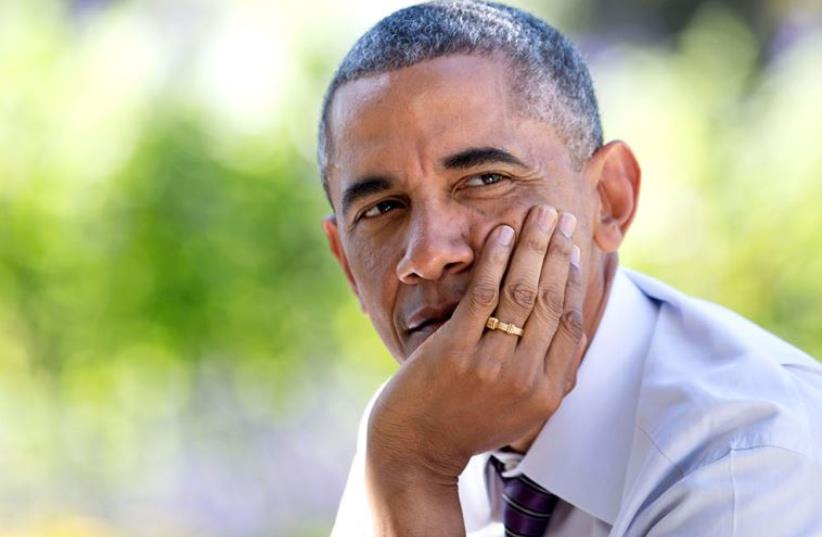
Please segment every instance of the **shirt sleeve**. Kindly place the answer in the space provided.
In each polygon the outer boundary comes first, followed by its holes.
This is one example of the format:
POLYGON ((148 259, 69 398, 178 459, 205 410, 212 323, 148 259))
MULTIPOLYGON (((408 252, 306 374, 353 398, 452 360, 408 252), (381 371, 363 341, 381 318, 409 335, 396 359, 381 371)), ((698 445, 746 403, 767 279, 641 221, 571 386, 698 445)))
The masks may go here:
POLYGON ((368 422, 373 405, 384 387, 385 383, 379 387, 366 406, 359 422, 355 452, 332 531, 330 537, 371 537, 373 533, 365 485, 365 458, 368 422))
POLYGON ((766 534, 770 537, 822 536, 822 464, 803 454, 779 447, 765 446, 753 448, 732 450, 725 456, 688 474, 663 493, 636 517, 626 535, 656 537, 690 536, 715 537, 741 537, 766 534))

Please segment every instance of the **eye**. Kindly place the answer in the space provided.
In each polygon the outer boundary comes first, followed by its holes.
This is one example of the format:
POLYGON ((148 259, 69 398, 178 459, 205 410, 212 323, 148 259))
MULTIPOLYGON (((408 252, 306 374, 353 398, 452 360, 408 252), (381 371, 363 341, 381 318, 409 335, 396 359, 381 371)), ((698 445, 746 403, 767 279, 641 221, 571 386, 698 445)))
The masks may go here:
POLYGON ((374 205, 361 213, 358 219, 363 218, 367 219, 376 217, 386 213, 400 205, 396 200, 383 200, 374 205))
POLYGON ((501 182, 507 179, 507 177, 501 174, 495 173, 485 173, 473 176, 464 183, 464 186, 475 187, 490 186, 501 182))

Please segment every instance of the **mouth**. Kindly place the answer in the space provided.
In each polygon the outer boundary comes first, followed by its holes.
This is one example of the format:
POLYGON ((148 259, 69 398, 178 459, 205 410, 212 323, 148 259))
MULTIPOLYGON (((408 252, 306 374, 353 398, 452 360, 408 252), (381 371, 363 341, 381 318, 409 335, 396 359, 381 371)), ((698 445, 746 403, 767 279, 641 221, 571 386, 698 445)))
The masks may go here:
POLYGON ((451 318, 458 303, 448 303, 432 307, 426 307, 422 308, 413 314, 408 320, 406 334, 409 337, 419 334, 427 334, 429 335, 438 329, 451 318))
POLYGON ((424 321, 418 325, 411 328, 407 331, 409 335, 419 332, 431 332, 435 331, 446 322, 450 319, 450 316, 446 318, 434 319, 429 319, 424 321))

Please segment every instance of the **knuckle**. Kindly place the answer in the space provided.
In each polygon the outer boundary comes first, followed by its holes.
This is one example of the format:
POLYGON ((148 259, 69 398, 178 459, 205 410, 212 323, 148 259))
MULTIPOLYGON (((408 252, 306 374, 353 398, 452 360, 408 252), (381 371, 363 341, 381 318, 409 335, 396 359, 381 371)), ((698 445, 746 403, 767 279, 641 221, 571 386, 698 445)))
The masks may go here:
POLYGON ((559 255, 565 257, 570 257, 571 250, 572 248, 571 241, 560 234, 559 235, 555 235, 555 239, 551 241, 550 249, 550 253, 555 256, 559 255))
POLYGON ((479 383, 483 384, 492 385, 496 383, 500 370, 501 365, 499 360, 492 356, 488 359, 482 361, 476 365, 474 373, 479 383))
POLYGON ((547 247, 547 239, 542 237, 541 235, 531 235, 523 238, 524 242, 524 246, 528 249, 537 252, 544 252, 547 247))
POLYGON ((518 282, 510 286, 506 287, 506 291, 509 298, 518 305, 525 308, 532 308, 536 300, 536 290, 531 286, 523 282, 518 282))
POLYGON ((523 398, 528 396, 532 393, 533 387, 533 379, 526 375, 522 374, 509 379, 509 392, 516 398, 523 398))
POLYGON ((569 335, 574 341, 578 341, 581 339, 583 332, 583 322, 581 313, 575 309, 566 311, 562 315, 562 324, 569 335))
POLYGON ((556 389, 544 389, 536 399, 536 403, 542 415, 553 415, 559 407, 562 400, 562 397, 556 389))
POLYGON ((562 290, 555 284, 547 284, 540 290, 539 299, 543 312, 548 315, 554 318, 559 318, 562 314, 564 295, 562 290))
POLYGON ((472 304, 477 307, 484 309, 494 306, 496 304, 498 297, 498 291, 496 286, 488 282, 480 282, 471 287, 470 293, 470 299, 472 304))
POLYGON ((575 287, 581 287, 582 281, 581 270, 577 267, 571 265, 568 272, 568 285, 575 287))

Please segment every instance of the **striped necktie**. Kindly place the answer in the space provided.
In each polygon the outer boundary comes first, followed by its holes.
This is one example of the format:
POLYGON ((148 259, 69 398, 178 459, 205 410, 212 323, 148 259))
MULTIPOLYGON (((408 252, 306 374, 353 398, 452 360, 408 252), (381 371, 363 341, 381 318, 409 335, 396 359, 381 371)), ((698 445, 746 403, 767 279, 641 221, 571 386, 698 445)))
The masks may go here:
POLYGON ((558 498, 523 474, 511 477, 504 477, 502 473, 506 471, 504 463, 492 455, 489 460, 503 481, 503 518, 506 537, 543 537, 545 533, 558 498))

